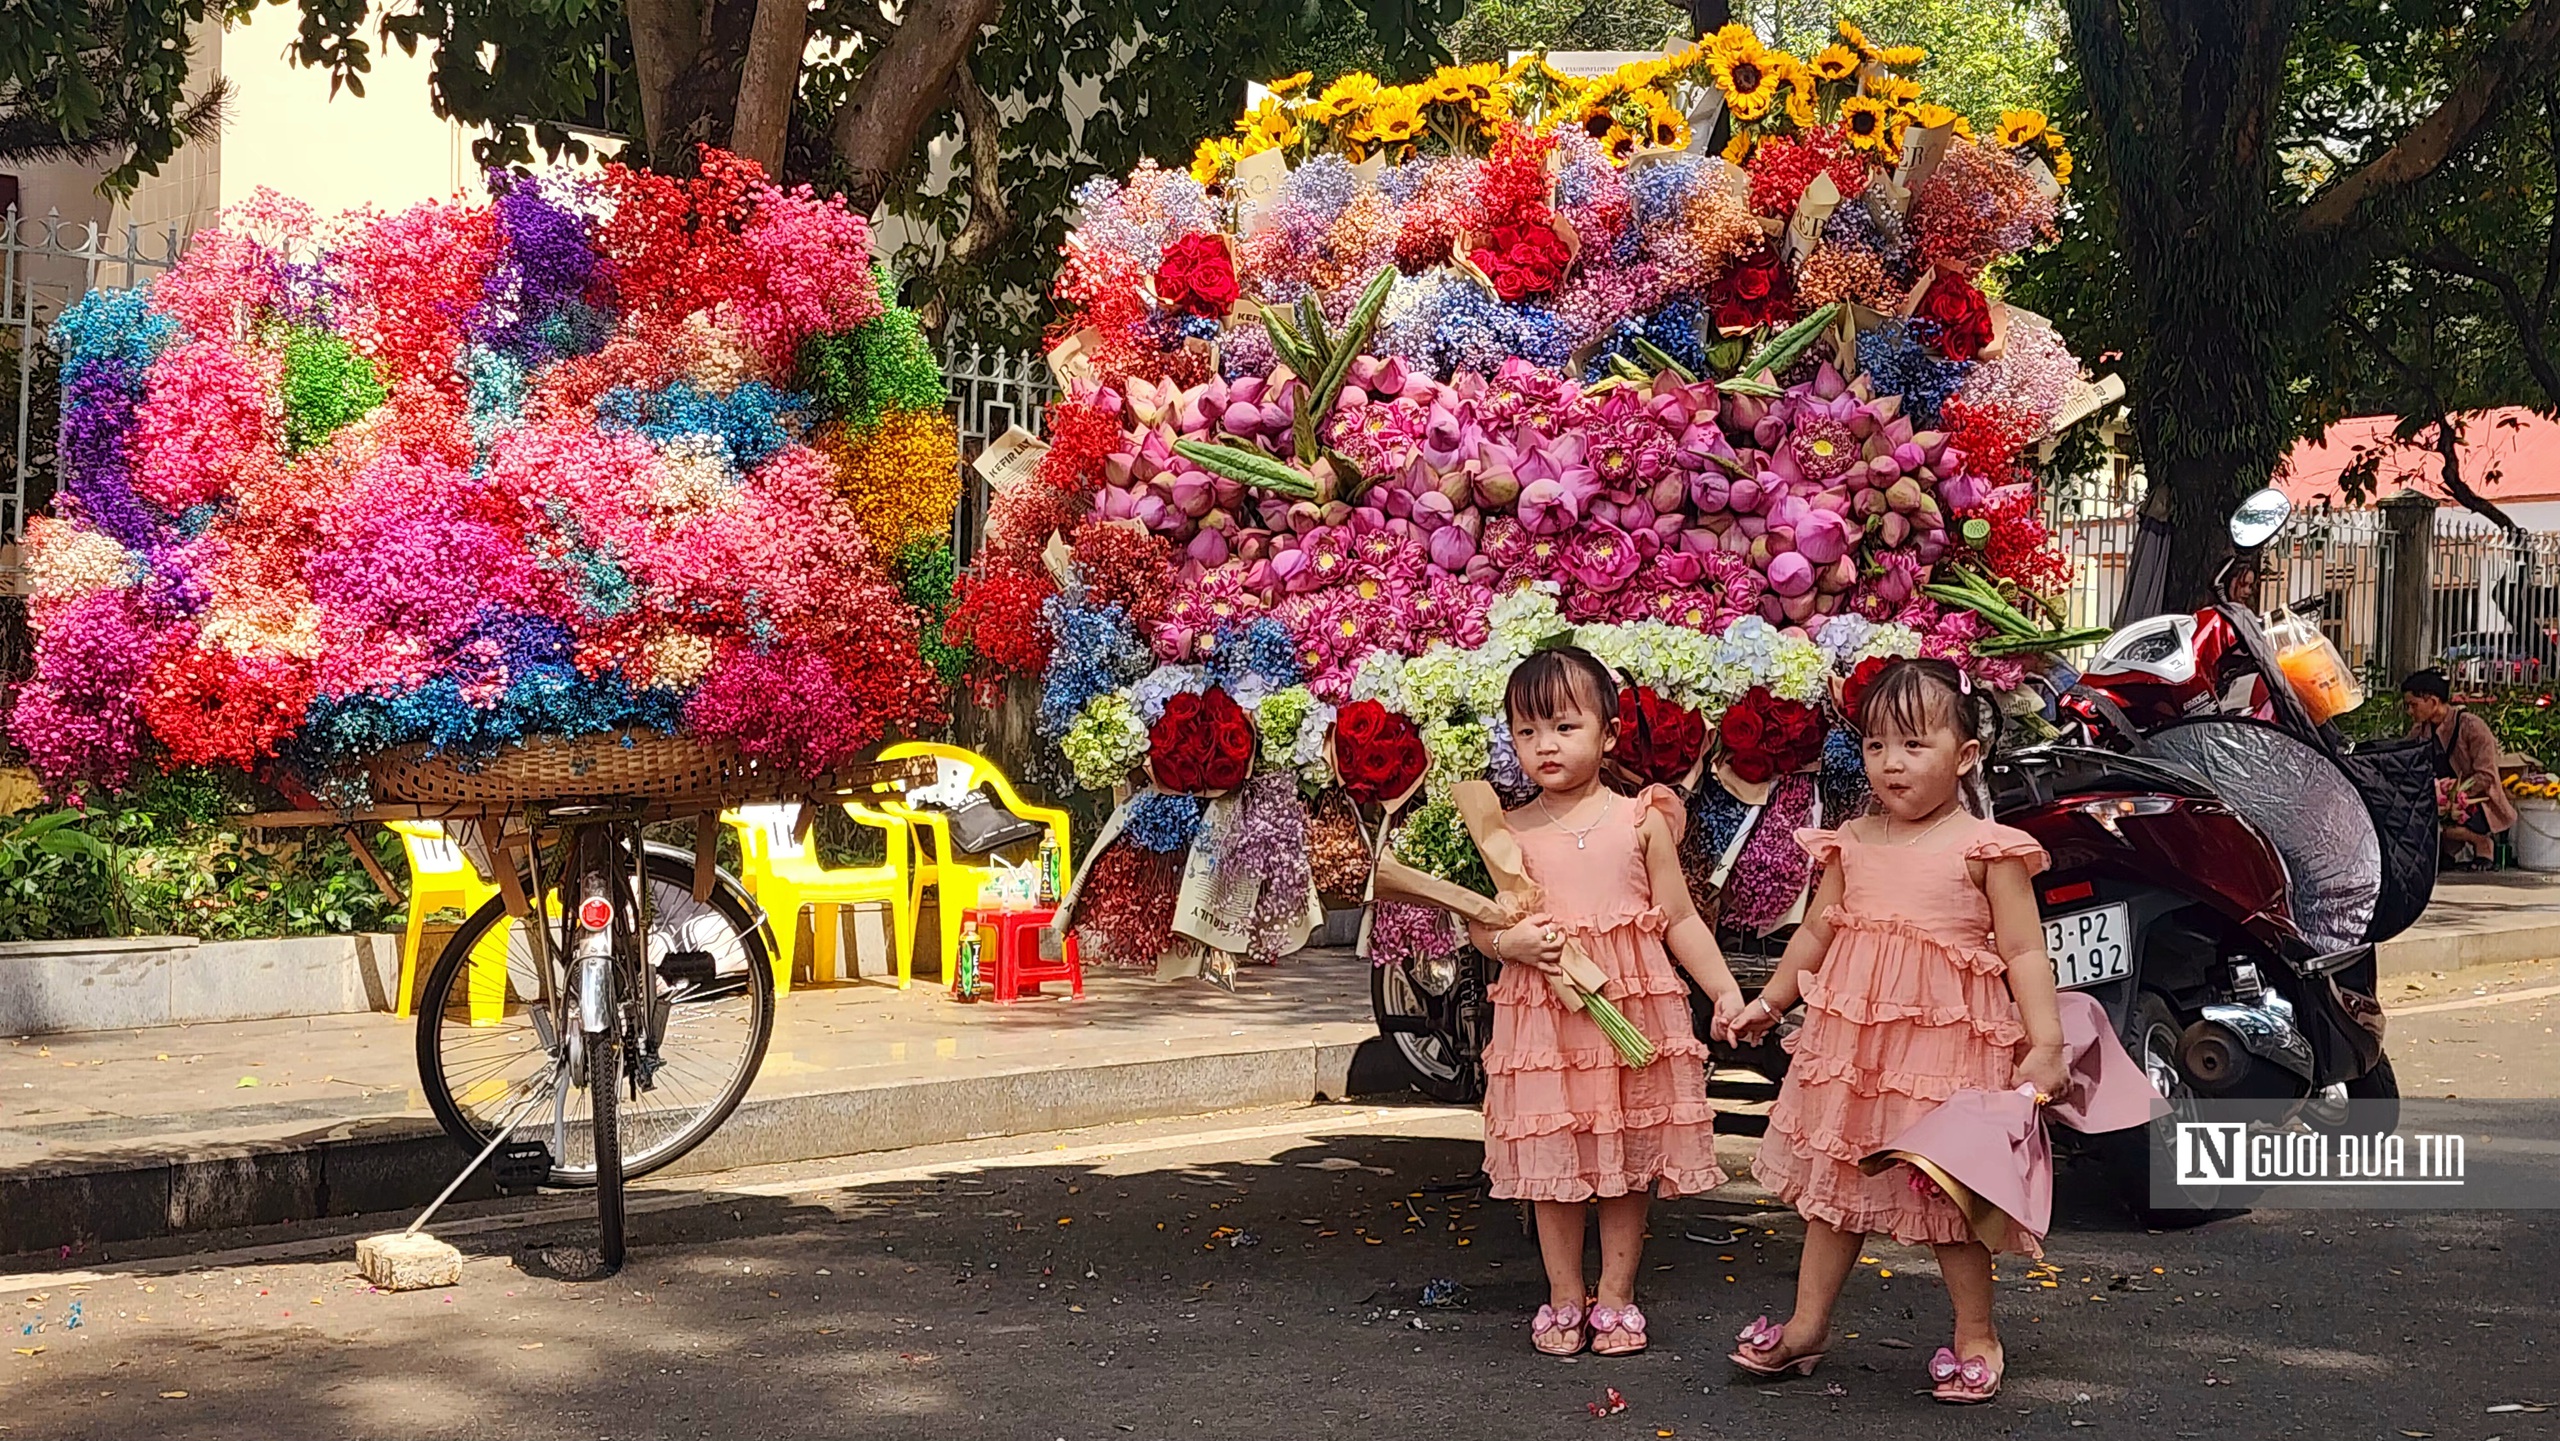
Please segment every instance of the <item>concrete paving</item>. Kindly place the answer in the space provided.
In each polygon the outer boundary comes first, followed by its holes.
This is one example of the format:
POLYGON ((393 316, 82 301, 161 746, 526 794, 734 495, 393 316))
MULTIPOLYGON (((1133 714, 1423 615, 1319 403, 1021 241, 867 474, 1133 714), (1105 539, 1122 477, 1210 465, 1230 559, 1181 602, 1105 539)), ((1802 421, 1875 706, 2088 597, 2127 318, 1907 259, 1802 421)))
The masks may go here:
MULTIPOLYGON (((1272 968, 1247 968, 1233 996, 1197 982, 1166 983, 1094 969, 1084 998, 960 1005, 924 978, 905 993, 874 982, 796 988, 783 1002, 772 1047, 747 1104, 679 1170, 698 1172, 1371 1093, 1402 1082, 1374 1037, 1365 963, 1341 951, 1313 951, 1272 968)), ((0 1255, 423 1206, 463 1159, 434 1123, 417 1084, 412 1023, 376 1013, 39 1037, 0 1044, 0 1255)), ((2381 951, 2385 1005, 2400 1007, 2530 984, 2543 958, 2560 958, 2560 879, 2509 873, 2446 878, 2426 918, 2381 951)), ((2404 1084, 2414 1093, 2433 1086, 2433 1070, 2408 1053, 2393 1035, 2404 1084)), ((1766 1099, 1750 1092, 1719 1096, 1719 1106, 1750 1112, 1766 1099)), ((493 1194, 476 1178, 466 1196, 493 1194)))
MULTIPOLYGON (((1366 962, 1335 950, 1304 954, 1279 967, 1246 969, 1232 995, 1206 985, 1088 971, 1085 996, 962 1005, 925 979, 904 992, 875 983, 797 988, 781 1002, 774 1037, 749 1100, 682 1168, 713 1169, 1345 1095, 1357 1048, 1372 1039, 1366 962)), ((21 1038, 0 1047, 0 1253, 424 1204, 464 1159, 436 1126, 417 1081, 413 1022, 374 1014, 21 1038)))

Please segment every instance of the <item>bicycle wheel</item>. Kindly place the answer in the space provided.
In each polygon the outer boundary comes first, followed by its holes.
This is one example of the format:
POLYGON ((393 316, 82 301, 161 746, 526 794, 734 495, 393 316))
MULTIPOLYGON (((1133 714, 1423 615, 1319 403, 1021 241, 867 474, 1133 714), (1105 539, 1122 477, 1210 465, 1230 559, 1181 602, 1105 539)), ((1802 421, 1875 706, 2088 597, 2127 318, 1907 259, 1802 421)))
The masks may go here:
MULTIPOLYGON (((751 1085, 770 1037, 775 1001, 767 947, 750 901, 726 883, 701 903, 691 898, 692 860, 655 852, 646 861, 650 901, 647 959, 652 992, 651 1034, 625 1049, 617 1119, 623 1176, 636 1177, 665 1166, 697 1146, 734 1110, 751 1085)), ((592 1092, 568 1085, 565 1036, 549 1007, 564 987, 559 976, 542 977, 524 929, 509 923, 502 901, 478 909, 446 944, 430 974, 418 1009, 417 1062, 429 1103, 450 1136, 475 1153, 528 1099, 546 1098, 516 1134, 547 1139, 553 1149, 552 1185, 593 1185, 597 1172, 591 1134, 592 1092)), ((544 913, 556 923, 560 899, 555 888, 545 894, 544 913)))
POLYGON ((607 1275, 619 1270, 625 1258, 625 1202, 621 1156, 621 1130, 617 1122, 623 1049, 618 1025, 587 1038, 588 1079, 598 1214, 598 1253, 603 1270, 607 1275))

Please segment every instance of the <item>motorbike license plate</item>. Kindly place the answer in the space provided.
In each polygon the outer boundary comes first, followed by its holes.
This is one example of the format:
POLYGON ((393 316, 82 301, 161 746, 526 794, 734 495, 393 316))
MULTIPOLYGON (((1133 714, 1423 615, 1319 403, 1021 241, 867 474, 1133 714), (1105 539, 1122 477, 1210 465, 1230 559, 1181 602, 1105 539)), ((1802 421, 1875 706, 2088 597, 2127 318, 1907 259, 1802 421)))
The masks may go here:
POLYGON ((2057 988, 2065 989, 2099 984, 2129 975, 2132 963, 2128 905, 2116 904, 2050 917, 2045 922, 2048 953, 2054 967, 2057 988))

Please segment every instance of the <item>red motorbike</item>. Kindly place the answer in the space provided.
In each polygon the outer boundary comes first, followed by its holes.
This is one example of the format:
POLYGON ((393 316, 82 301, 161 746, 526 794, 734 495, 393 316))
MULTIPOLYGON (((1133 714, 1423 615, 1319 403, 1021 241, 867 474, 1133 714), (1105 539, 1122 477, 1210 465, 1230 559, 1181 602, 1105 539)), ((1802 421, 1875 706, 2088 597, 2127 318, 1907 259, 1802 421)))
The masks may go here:
MULTIPOLYGON (((2003 752, 1990 770, 1998 818, 2037 836, 2054 859, 2037 890, 2058 984, 2096 995, 2173 1109, 2196 1098, 2268 1100, 2312 1126, 2345 1124, 2347 1101, 2396 1101, 2399 1089, 2381 1040, 2374 948, 2424 911, 2435 878, 2432 758, 2405 743, 2350 749, 2334 726, 2313 722, 2277 665, 2256 615, 2217 582, 2215 602, 2195 614, 2157 617, 2123 628, 2052 704, 2064 740, 2003 752)), ((2270 540, 2290 512, 2279 492, 2255 495, 2232 521, 2233 542, 2246 552, 2270 540)), ((2199 1194, 2162 1220, 2209 1210, 2216 1198, 2199 1194)))

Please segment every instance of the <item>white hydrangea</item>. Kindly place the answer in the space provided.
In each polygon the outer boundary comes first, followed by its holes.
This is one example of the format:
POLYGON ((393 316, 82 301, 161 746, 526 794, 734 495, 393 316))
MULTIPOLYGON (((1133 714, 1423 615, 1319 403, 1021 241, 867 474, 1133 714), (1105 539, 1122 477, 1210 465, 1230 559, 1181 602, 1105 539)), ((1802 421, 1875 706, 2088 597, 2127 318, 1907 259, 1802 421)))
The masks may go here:
POLYGON ((1827 698, 1833 669, 1829 657, 1813 641, 1781 635, 1777 640, 1765 685, 1780 698, 1811 704, 1827 698))
POLYGON ((1551 582, 1539 582, 1514 589, 1494 599, 1488 611, 1490 638, 1486 649, 1518 660, 1545 641, 1570 629, 1557 603, 1558 588, 1551 582))
POLYGON ((1353 676, 1351 695, 1354 700, 1373 700, 1398 713, 1408 713, 1402 674, 1407 663, 1404 657, 1392 651, 1378 650, 1365 655, 1358 664, 1353 676))
POLYGON ((1399 674, 1405 713, 1424 724, 1480 707, 1473 704, 1481 682, 1480 671, 1490 668, 1483 652, 1462 651, 1443 642, 1435 643, 1420 656, 1405 661, 1399 674))

